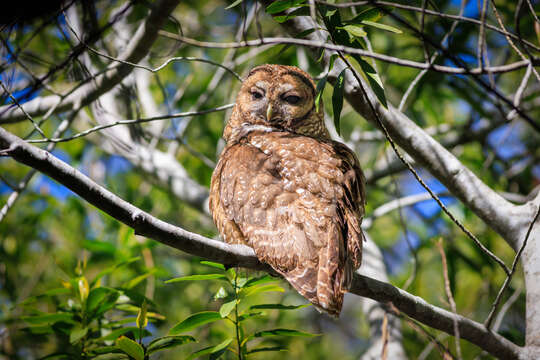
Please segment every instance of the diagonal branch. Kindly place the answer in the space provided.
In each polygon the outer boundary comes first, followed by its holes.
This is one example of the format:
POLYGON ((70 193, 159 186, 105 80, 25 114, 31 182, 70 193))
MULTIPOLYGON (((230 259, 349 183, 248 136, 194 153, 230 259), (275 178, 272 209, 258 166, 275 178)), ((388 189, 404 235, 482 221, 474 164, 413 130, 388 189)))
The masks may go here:
MULTIPOLYGON (((64 98, 54 95, 37 98, 27 102, 23 106, 24 110, 31 116, 38 116, 42 115, 55 106, 56 113, 77 108, 81 108, 91 103, 121 82, 126 76, 130 74, 134 67, 128 63, 137 63, 145 57, 146 57, 152 45, 158 36, 158 32, 177 5, 178 0, 162 0, 155 3, 151 12, 133 35, 132 39, 124 51, 118 58, 118 59, 126 62, 112 68, 96 79, 95 82, 85 84, 64 98)), ((27 118, 25 114, 18 108, 8 105, 0 107, 0 123, 9 123, 21 121, 27 118)))
MULTIPOLYGON (((136 234, 148 237, 185 252, 219 262, 229 266, 239 266, 274 273, 268 266, 259 262, 251 248, 239 245, 231 245, 204 237, 172 225, 158 219, 129 203, 102 187, 80 172, 47 152, 29 144, 0 127, 0 154, 8 156, 45 174, 62 184, 104 212, 134 229, 136 234)), ((494 355, 509 359, 519 359, 521 348, 502 337, 487 330, 483 325, 461 316, 457 316, 445 310, 429 304, 422 299, 397 288, 390 284, 357 274, 355 274, 350 292, 362 296, 384 303, 390 302, 403 313, 434 328, 453 334, 454 321, 457 321, 462 338, 471 342, 494 355)))

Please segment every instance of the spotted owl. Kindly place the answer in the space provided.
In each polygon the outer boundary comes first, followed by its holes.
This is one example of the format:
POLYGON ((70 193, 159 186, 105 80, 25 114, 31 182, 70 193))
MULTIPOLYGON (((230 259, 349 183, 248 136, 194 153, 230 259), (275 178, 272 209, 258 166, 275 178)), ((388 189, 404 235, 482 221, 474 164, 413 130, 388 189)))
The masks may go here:
POLYGON ((332 140, 324 124, 322 103, 315 105, 316 92, 313 79, 298 67, 278 65, 262 65, 251 70, 242 85, 230 118, 224 129, 224 138, 227 144, 222 152, 211 181, 210 206, 214 221, 224 241, 231 244, 243 244, 252 247, 260 261, 268 264, 281 275, 302 295, 319 309, 338 317, 342 307, 344 293, 350 286, 353 273, 361 264, 363 234, 360 226, 364 213, 365 191, 363 174, 355 154, 343 144, 332 140))

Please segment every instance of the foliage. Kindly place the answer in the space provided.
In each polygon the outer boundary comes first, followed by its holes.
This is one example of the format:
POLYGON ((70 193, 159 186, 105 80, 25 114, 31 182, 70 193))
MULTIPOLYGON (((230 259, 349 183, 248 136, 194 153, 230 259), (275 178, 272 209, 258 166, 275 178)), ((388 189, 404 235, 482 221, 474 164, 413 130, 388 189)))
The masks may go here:
MULTIPOLYGON (((36 359, 52 354, 60 356, 120 356, 183 359, 191 356, 237 358, 238 352, 252 359, 358 359, 369 347, 373 334, 380 331, 361 310, 359 297, 347 297, 342 317, 335 321, 308 307, 285 305, 303 303, 300 297, 282 281, 239 270, 210 267, 196 259, 139 236, 45 176, 37 174, 0 222, 0 359, 36 359), (322 334, 311 340, 307 333, 322 334), (160 280, 175 278, 167 285, 160 280)), ((166 173, 133 161, 134 143, 170 156, 193 181, 207 187, 221 145, 219 141, 228 112, 216 112, 196 116, 118 127, 56 145, 53 154, 90 176, 124 199, 163 220, 210 238, 217 232, 204 208, 182 197, 173 181, 180 171, 165 179, 159 177, 166 173)), ((470 77, 429 71, 412 89, 402 111, 430 133, 495 191, 526 197, 540 181, 539 138, 522 120, 507 123, 498 103, 470 77), (490 130, 475 136, 477 130, 487 124, 490 130)), ((448 308, 436 239, 443 237, 451 288, 460 314, 482 323, 506 276, 447 218, 433 201, 426 201, 374 218, 368 233, 382 251, 390 282, 439 307, 448 308)), ((195 57, 225 65, 244 76, 251 67, 264 63, 298 65, 317 78, 317 104, 325 103, 329 124, 357 154, 369 180, 366 216, 397 198, 424 191, 410 175, 401 171, 385 173, 389 147, 375 127, 360 117, 344 99, 340 74, 328 77, 338 56, 330 55, 330 66, 324 69, 320 60, 330 52, 321 50, 318 57, 306 56, 308 48, 280 44, 256 48, 222 49, 198 48, 159 37, 144 62, 155 68, 171 57, 195 57)), ((34 97, 66 92, 90 76, 118 63, 79 46, 63 13, 53 18, 2 30, 2 60, 0 78, 22 104, 34 97), (85 53, 74 61, 76 50, 85 53), (33 76, 46 79, 38 83, 33 76)), ((218 78, 219 68, 201 61, 175 61, 152 75, 139 68, 121 86, 117 86, 92 107, 86 107, 75 117, 65 137, 96 126, 99 114, 115 113, 108 106, 117 105, 115 121, 212 108, 233 102, 241 82, 226 72, 218 78)), ((371 5, 342 8, 317 2, 317 18, 328 43, 368 50, 368 40, 376 53, 421 61, 437 51, 389 14, 393 14, 420 28, 421 14, 397 8, 376 9, 371 5)), ((201 1, 180 2, 163 29, 202 41, 227 42, 243 40, 237 34, 254 3, 250 1, 201 1)), ((105 26, 126 2, 97 1, 87 16, 77 1, 82 38, 101 52, 117 57, 150 11, 147 2, 135 2, 112 28, 105 26), (99 40, 89 35, 101 28, 99 40)), ((419 70, 361 56, 343 55, 353 70, 366 79, 382 105, 397 107, 419 70)), ((471 67, 477 67, 478 25, 462 21, 448 41, 442 41, 453 19, 425 15, 423 32, 471 67)), ((259 39, 259 26, 264 36, 285 36, 281 23, 310 14, 309 1, 282 0, 257 9, 258 18, 246 24, 245 39, 259 39), (287 15, 282 11, 297 7, 287 15)), ((514 252, 470 210, 450 196, 442 198, 446 205, 487 247, 510 265, 514 252)), ((517 344, 524 344, 525 284, 520 269, 502 300, 517 295, 501 323, 499 333, 517 344)), ((403 345, 410 358, 416 358, 437 339, 455 354, 455 341, 445 334, 430 328, 427 334, 403 320, 403 345)), ((4 205, 30 169, 1 156, 0 161, 0 207, 4 205)), ((486 56, 492 65, 520 61, 500 32, 486 30, 486 56)), ((483 76, 509 97, 515 93, 526 69, 483 76)), ((49 117, 34 117, 48 137, 72 114, 68 110, 49 117)), ((537 86, 527 86, 522 103, 534 119, 540 118, 537 86)), ((532 16, 521 16, 522 38, 538 45, 532 16)), ((497 7, 511 29, 517 1, 497 1, 497 7)), ((23 138, 34 130, 29 121, 0 125, 23 138)), ((461 340, 463 359, 486 358, 478 347, 461 340)), ((414 165, 433 190, 443 193, 446 189, 419 164, 414 165)), ((458 14, 458 1, 437 1, 437 11, 458 14)), ((464 16, 479 20, 481 11, 474 0, 467 1, 464 16)), ((437 56, 434 65, 455 66, 446 56, 437 56)), ((305 39, 316 30, 311 28, 295 38, 305 39)), ((427 358, 440 359, 436 348, 427 358)), ((488 25, 498 24, 490 11, 488 25)), ((12 101, 2 92, 2 104, 12 101)))

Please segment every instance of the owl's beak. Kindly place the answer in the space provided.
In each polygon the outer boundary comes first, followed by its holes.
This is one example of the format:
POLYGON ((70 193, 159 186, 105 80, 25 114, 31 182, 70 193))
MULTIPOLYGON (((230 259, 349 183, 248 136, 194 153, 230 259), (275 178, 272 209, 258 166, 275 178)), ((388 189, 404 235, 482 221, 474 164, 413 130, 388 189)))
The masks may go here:
POLYGON ((273 112, 272 105, 273 104, 269 104, 267 108, 266 115, 266 120, 269 121, 271 120, 273 112))

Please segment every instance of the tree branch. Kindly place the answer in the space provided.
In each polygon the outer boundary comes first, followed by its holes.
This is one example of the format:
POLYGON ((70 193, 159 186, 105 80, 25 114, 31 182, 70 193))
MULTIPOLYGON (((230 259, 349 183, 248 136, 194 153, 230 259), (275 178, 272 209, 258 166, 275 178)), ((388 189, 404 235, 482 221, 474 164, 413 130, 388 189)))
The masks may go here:
MULTIPOLYGON (((157 38, 158 32, 177 5, 178 0, 162 0, 155 3, 151 13, 139 27, 133 36, 130 42, 118 59, 127 62, 114 67, 99 77, 93 82, 85 84, 64 98, 54 95, 36 98, 23 104, 24 110, 31 116, 38 116, 42 115, 55 106, 55 113, 61 112, 75 108, 81 108, 91 103, 118 84, 133 70, 133 66, 127 63, 137 63, 147 55, 152 45, 157 38)), ((8 105, 0 107, 0 124, 16 122, 26 119, 26 115, 18 108, 8 105)))
MULTIPOLYGON (((270 267, 259 262, 251 248, 240 245, 231 245, 204 237, 172 225, 158 219, 129 203, 102 187, 80 172, 47 152, 31 145, 0 127, 0 154, 10 157, 47 175, 65 186, 99 209, 135 230, 136 234, 151 238, 182 251, 230 266, 239 266, 274 273, 270 267)), ((383 303, 391 302, 397 309, 411 317, 431 327, 453 334, 453 323, 455 315, 445 310, 429 304, 422 299, 397 288, 390 284, 357 274, 355 274, 350 292, 360 296, 364 296, 383 303)), ((461 336, 494 355, 510 359, 518 359, 521 348, 502 337, 487 330, 483 325, 458 315, 457 320, 461 336)))

